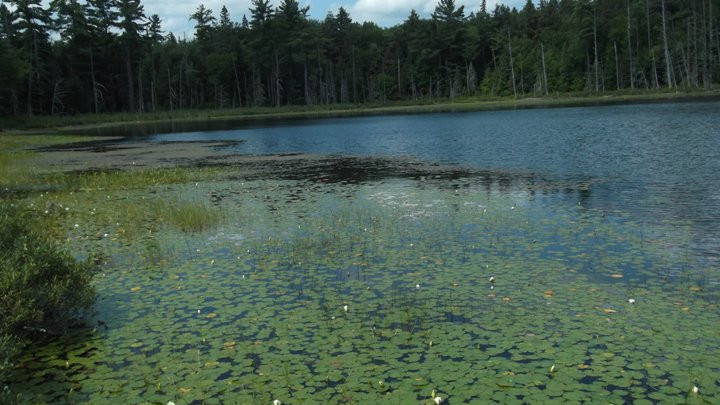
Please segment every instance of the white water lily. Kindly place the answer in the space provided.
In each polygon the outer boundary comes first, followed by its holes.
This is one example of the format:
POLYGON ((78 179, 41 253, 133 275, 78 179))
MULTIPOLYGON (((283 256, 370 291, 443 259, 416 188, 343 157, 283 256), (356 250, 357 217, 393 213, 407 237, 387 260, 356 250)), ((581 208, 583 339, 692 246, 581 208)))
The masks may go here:
POLYGON ((556 366, 554 365, 552 365, 550 369, 550 372, 553 373, 556 371, 556 366))
POLYGON ((492 275, 489 279, 490 284, 491 283, 494 283, 495 281, 494 275, 493 277, 492 275))
POLYGON ((343 308, 345 313, 349 312, 348 311, 348 305, 344 305, 343 308))
POLYGON ((699 392, 699 388, 697 386, 693 386, 692 390, 693 394, 698 394, 699 392))
POLYGON ((275 399, 274 401, 273 399, 273 405, 280 405, 283 403, 279 400, 275 399))
POLYGON ((433 398, 435 404, 438 405, 442 403, 443 402, 443 398, 439 396, 437 396, 433 398))
POLYGON ((631 304, 635 304, 636 300, 635 302, 635 299, 631 298, 627 300, 629 301, 628 302, 631 304))
POLYGON ((168 405, 174 405, 176 404, 172 401, 168 401, 167 404, 168 405))
POLYGON ((419 289, 420 288, 420 284, 416 284, 416 289, 419 289))

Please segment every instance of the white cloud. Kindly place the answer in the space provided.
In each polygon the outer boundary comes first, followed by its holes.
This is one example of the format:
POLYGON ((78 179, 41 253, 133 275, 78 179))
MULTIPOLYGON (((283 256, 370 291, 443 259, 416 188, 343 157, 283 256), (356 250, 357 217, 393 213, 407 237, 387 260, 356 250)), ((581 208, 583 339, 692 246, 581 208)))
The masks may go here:
MULTIPOLYGON (((422 18, 429 18, 440 0, 355 0, 353 4, 349 8, 350 14, 354 21, 360 22, 367 21, 373 21, 382 26, 390 26, 401 23, 409 16, 411 10, 415 9, 422 18)), ((468 16, 471 12, 480 10, 481 0, 471 0, 469 1, 456 1, 456 7, 465 6, 465 15, 468 16)), ((525 0, 487 0, 486 5, 488 13, 493 11, 497 3, 507 4, 512 7, 522 3, 523 5, 525 0)))
POLYGON ((422 15, 431 13, 437 2, 433 0, 358 0, 350 6, 349 12, 354 21, 362 22, 367 21, 372 21, 385 26, 399 23, 409 16, 411 10, 415 10, 422 15))
POLYGON ((242 20, 243 14, 249 15, 250 0, 231 1, 215 0, 177 0, 173 1, 157 0, 145 0, 142 2, 147 16, 158 14, 162 21, 163 30, 167 33, 171 32, 178 37, 186 36, 190 40, 194 35, 194 23, 189 21, 190 15, 194 13, 201 2, 206 8, 211 9, 215 18, 219 18, 219 13, 224 4, 228 9, 231 20, 238 22, 242 20))

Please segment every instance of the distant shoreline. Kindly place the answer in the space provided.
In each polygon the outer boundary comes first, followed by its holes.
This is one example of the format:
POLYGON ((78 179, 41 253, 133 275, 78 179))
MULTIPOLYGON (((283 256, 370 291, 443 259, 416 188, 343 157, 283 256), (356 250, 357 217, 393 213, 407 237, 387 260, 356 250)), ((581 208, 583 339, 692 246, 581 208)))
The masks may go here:
POLYGON ((565 95, 534 98, 488 98, 458 99, 453 102, 446 100, 435 103, 424 102, 412 103, 346 105, 297 106, 257 108, 240 107, 233 109, 215 110, 205 109, 129 114, 106 114, 51 117, 46 116, 29 118, 0 117, 0 133, 19 134, 46 134, 54 132, 67 134, 75 132, 84 133, 95 130, 132 127, 145 125, 224 122, 233 121, 239 124, 266 121, 392 115, 507 110, 522 109, 575 107, 681 101, 702 101, 720 99, 720 89, 705 91, 650 92, 633 94, 613 93, 587 96, 565 95))

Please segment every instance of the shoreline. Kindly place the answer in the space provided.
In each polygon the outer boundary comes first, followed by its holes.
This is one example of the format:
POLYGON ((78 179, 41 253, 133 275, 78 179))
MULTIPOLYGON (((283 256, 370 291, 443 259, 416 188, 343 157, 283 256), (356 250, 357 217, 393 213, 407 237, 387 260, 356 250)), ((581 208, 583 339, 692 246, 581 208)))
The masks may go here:
POLYGON ((491 99, 476 99, 426 104, 365 105, 351 106, 344 105, 332 106, 291 106, 276 108, 240 108, 220 110, 205 109, 170 112, 127 114, 106 114, 58 117, 38 117, 36 126, 23 122, 0 130, 0 134, 32 135, 54 133, 60 134, 81 133, 88 134, 92 131, 119 129, 127 130, 136 127, 143 126, 177 124, 222 123, 234 122, 238 125, 274 121, 372 116, 491 111, 551 108, 564 108, 632 104, 677 102, 710 101, 720 99, 720 90, 710 90, 698 92, 671 92, 628 94, 607 94, 596 96, 573 96, 491 99), (99 121, 83 123, 84 119, 88 121, 99 121))

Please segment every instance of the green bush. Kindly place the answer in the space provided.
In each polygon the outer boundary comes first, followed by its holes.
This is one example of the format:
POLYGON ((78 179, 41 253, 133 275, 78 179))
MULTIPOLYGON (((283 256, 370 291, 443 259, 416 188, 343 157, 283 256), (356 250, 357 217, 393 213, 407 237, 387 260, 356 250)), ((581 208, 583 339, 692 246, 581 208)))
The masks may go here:
POLYGON ((0 382, 4 381, 13 357, 24 342, 62 334, 90 310, 95 299, 95 292, 91 283, 92 273, 92 266, 90 262, 79 262, 44 235, 37 225, 16 207, 0 202, 0 315, 0 382))

